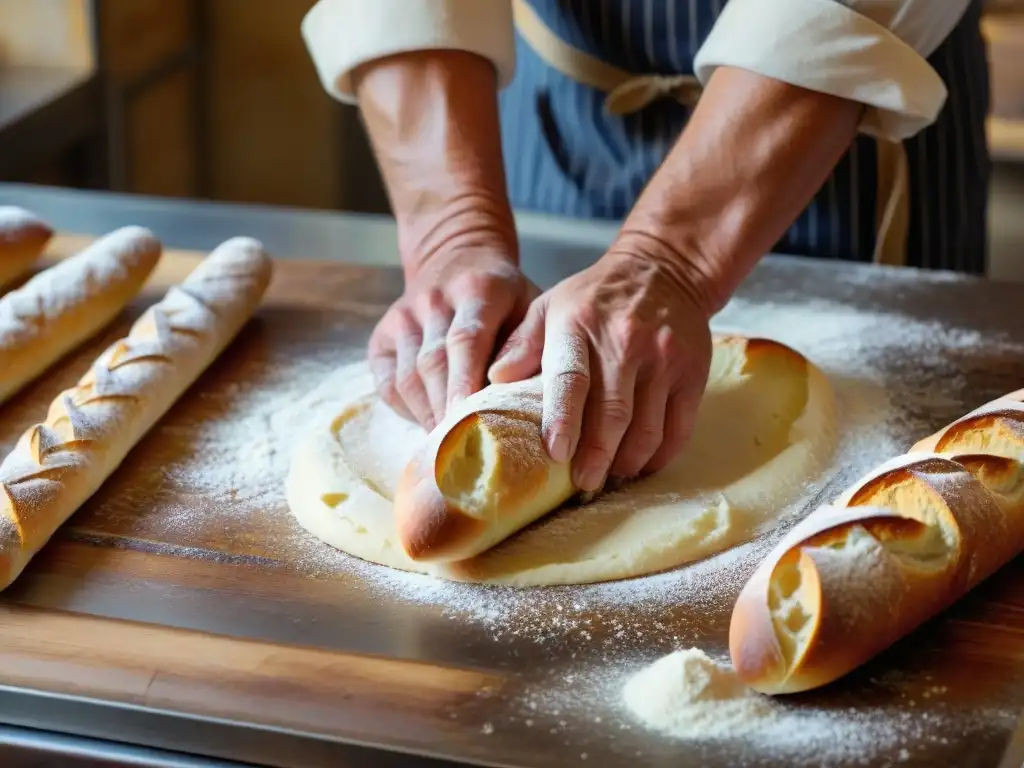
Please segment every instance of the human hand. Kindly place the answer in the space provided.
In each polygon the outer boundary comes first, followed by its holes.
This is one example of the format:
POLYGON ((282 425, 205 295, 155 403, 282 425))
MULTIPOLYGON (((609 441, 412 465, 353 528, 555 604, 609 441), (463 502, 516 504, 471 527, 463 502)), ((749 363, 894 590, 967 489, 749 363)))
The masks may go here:
POLYGON ((539 293, 519 272, 514 220, 507 196, 502 159, 495 69, 488 59, 467 52, 438 50, 408 52, 366 63, 353 76, 363 116, 387 189, 398 226, 399 247, 406 276, 405 292, 380 321, 371 338, 369 354, 381 397, 400 414, 432 430, 451 404, 483 387, 486 369, 497 346, 522 319, 531 300, 539 293))
POLYGON ((487 368, 497 348, 524 317, 532 299, 540 294, 511 259, 492 250, 459 250, 434 255, 408 279, 403 296, 389 308, 371 336, 368 354, 380 397, 398 413, 430 430, 442 419, 449 406, 483 388, 487 368))
POLYGON ((493 382, 517 381, 541 373, 544 387, 542 432, 549 453, 555 461, 573 460, 573 481, 583 491, 598 491, 608 478, 627 479, 657 471, 677 455, 688 439, 709 372, 711 353, 708 306, 685 269, 673 257, 658 254, 643 242, 619 243, 593 266, 567 279, 533 302, 522 325, 509 338, 488 374, 493 382))

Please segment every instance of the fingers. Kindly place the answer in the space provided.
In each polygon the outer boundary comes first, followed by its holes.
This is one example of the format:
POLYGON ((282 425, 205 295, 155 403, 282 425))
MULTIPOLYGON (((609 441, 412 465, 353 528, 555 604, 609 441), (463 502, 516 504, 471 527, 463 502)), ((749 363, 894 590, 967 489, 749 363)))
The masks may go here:
POLYGON ((667 326, 662 326, 654 335, 637 378, 633 418, 624 436, 611 470, 612 476, 621 479, 631 479, 643 474, 648 464, 663 443, 665 437, 668 399, 672 388, 672 366, 677 354, 674 332, 667 326))
POLYGON ((664 440, 666 412, 669 393, 669 383, 661 365, 655 364, 646 368, 638 378, 635 389, 632 420, 623 437, 610 472, 611 476, 621 479, 633 479, 641 474, 664 440))
POLYGON ((406 406, 397 389, 397 355, 392 334, 388 332, 389 320, 387 315, 378 325, 370 339, 368 353, 370 366, 378 396, 400 416, 410 421, 415 421, 415 418, 406 406))
POLYGON ((436 425, 428 393, 420 376, 418 365, 418 361, 423 339, 422 331, 418 323, 409 312, 403 310, 397 313, 395 324, 396 366, 396 387, 398 394, 416 421, 429 431, 436 425))
POLYGON ((486 370, 495 346, 498 331, 505 317, 506 304, 502 300, 489 303, 477 301, 460 303, 446 338, 449 373, 446 390, 445 406, 449 407, 482 389, 485 383, 486 370))
POLYGON ((542 358, 543 404, 542 435, 549 454, 555 462, 569 461, 575 454, 579 443, 585 409, 591 384, 590 353, 587 338, 574 329, 556 328, 550 324, 546 327, 542 358))
POLYGON ((452 323, 452 313, 439 292, 430 292, 425 299, 425 306, 420 318, 420 324, 423 330, 422 342, 416 357, 416 371, 427 397, 430 408, 432 425, 421 421, 426 428, 431 429, 443 416, 446 410, 450 362, 446 347, 449 328, 452 323))
POLYGON ((603 486, 625 435, 633 419, 635 389, 636 385, 636 370, 630 363, 621 361, 606 353, 591 368, 591 388, 587 400, 579 449, 573 464, 573 475, 575 484, 585 492, 597 491, 603 486))
POLYGON ((545 334, 545 304, 541 301, 535 301, 530 306, 523 321, 513 332, 502 348, 488 372, 488 378, 494 383, 505 383, 524 380, 540 373, 545 334))

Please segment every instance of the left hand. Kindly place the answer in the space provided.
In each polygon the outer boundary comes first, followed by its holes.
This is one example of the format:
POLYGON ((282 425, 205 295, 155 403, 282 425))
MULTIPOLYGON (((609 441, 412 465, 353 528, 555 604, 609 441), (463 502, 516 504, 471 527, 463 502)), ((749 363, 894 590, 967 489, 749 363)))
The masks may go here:
POLYGON ((598 491, 608 478, 627 479, 659 470, 680 452, 689 436, 708 375, 711 353, 708 304, 677 254, 658 253, 658 245, 637 240, 619 243, 594 265, 560 283, 533 302, 523 322, 505 344, 488 374, 493 382, 518 381, 540 373, 544 384, 543 438, 552 459, 559 462, 573 459, 573 482, 583 491, 598 491))

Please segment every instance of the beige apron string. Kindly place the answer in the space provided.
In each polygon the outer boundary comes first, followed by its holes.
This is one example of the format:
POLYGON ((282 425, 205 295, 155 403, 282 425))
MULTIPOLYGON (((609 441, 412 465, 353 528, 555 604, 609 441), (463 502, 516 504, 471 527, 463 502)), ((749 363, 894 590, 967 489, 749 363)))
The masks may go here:
MULTIPOLYGON (((602 61, 560 39, 543 21, 526 0, 512 0, 515 24, 522 38, 550 67, 576 82, 606 93, 605 109, 612 114, 623 115, 638 111, 659 98, 670 97, 689 107, 694 107, 703 88, 695 76, 689 75, 634 74, 602 61)), ((877 206, 877 234, 874 261, 881 264, 902 265, 906 264, 906 246, 909 223, 909 173, 905 149, 902 143, 878 140, 878 173, 877 200, 886 204, 877 206)))
POLYGON ((878 159, 877 164, 876 242, 873 258, 874 263, 900 266, 905 266, 909 225, 909 167, 904 142, 894 142, 879 138, 876 142, 878 159))
POLYGON ((692 108, 699 97, 701 86, 696 77, 689 75, 634 74, 604 62, 563 41, 548 28, 526 0, 512 0, 515 23, 520 35, 550 67, 577 82, 608 94, 605 101, 605 109, 613 114, 622 115, 638 111, 659 98, 671 97, 692 108))

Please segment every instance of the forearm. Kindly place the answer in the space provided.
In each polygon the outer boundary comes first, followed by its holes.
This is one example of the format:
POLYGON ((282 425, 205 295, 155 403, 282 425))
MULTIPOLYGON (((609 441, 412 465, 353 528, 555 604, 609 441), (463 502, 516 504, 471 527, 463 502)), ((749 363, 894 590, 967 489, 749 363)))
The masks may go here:
POLYGON ((400 54, 363 65, 352 75, 363 116, 398 224, 400 249, 407 274, 413 273, 438 250, 483 248, 508 254, 509 259, 517 261, 514 221, 508 201, 502 158, 495 69, 489 61, 477 55, 458 51, 425 51, 400 54))
POLYGON ((714 74, 683 133, 625 221, 616 247, 626 247, 666 259, 709 316, 721 309, 761 256, 776 243, 826 180, 855 137, 863 106, 850 101, 799 88, 737 68, 721 67, 714 74))

